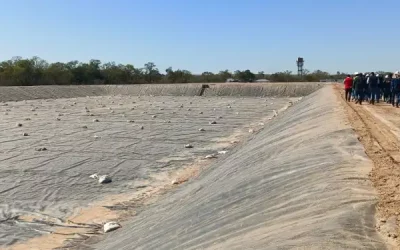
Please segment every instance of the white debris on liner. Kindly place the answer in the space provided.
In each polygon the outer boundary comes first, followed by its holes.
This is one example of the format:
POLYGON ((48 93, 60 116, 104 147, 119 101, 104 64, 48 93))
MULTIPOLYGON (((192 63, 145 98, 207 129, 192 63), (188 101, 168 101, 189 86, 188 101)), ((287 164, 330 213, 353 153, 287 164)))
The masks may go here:
POLYGON ((211 154, 206 156, 205 155, 205 159, 210 159, 217 158, 217 156, 213 154, 211 154))
POLYGON ((23 135, 24 136, 29 136, 28 133, 24 132, 23 135))
POLYGON ((94 135, 95 140, 96 139, 101 138, 97 135, 94 135))
POLYGON ((193 145, 189 144, 187 144, 186 143, 185 148, 193 148, 193 145))
POLYGON ((121 225, 116 222, 108 222, 106 223, 105 223, 103 227, 104 233, 107 233, 115 230, 121 227, 121 225))
POLYGON ((104 184, 112 182, 111 176, 110 178, 108 175, 101 175, 103 176, 99 176, 98 181, 100 184, 104 184))
POLYGON ((176 179, 171 182, 172 185, 175 185, 179 184, 178 179, 177 181, 176 179))
POLYGON ((110 176, 106 175, 101 175, 100 177, 97 173, 95 174, 90 175, 90 178, 95 179, 99 180, 98 181, 98 183, 103 184, 109 183, 113 181, 112 180, 110 176))
POLYGON ((276 110, 273 110, 274 116, 275 118, 278 114, 276 110))
POLYGON ((218 151, 218 154, 222 154, 222 155, 227 153, 229 151, 218 151))
POLYGON ((206 130, 203 128, 199 128, 200 133, 201 132, 204 132, 206 130))
POLYGON ((254 130, 253 129, 249 129, 249 133, 254 133, 254 130))

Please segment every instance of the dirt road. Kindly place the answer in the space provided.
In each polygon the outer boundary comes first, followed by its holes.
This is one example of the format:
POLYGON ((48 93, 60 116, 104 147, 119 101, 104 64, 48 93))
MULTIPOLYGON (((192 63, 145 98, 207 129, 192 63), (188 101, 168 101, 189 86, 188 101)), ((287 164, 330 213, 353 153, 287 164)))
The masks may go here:
POLYGON ((335 86, 336 93, 344 106, 351 124, 358 136, 360 142, 364 145, 366 153, 373 162, 374 166, 369 176, 378 193, 377 216, 377 229, 383 236, 387 237, 388 241, 394 243, 399 247, 400 243, 398 236, 400 232, 399 227, 400 223, 400 140, 399 136, 400 120, 400 110, 392 107, 391 105, 385 103, 381 103, 374 105, 367 104, 359 105, 352 102, 345 102, 344 97, 344 92, 341 86, 335 86))

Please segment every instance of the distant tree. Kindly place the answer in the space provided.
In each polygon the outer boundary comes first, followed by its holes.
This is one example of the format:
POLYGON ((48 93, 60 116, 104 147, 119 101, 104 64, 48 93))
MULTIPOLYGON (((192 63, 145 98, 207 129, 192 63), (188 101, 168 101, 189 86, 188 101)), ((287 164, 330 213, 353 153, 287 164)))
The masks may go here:
POLYGON ((211 82, 213 78, 214 74, 211 72, 204 72, 202 73, 203 81, 206 82, 211 82))
POLYGON ((257 79, 264 79, 265 78, 265 74, 264 71, 259 71, 256 76, 257 79))
POLYGON ((223 70, 225 71, 221 71, 217 74, 219 75, 219 80, 220 82, 224 82, 228 79, 233 77, 232 73, 228 70, 223 70))

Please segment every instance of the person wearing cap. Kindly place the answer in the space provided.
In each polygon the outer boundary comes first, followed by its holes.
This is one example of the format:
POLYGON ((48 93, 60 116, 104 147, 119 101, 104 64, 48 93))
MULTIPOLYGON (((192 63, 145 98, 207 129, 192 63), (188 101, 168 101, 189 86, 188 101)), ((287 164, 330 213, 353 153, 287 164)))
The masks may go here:
POLYGON ((378 89, 378 81, 376 76, 374 72, 371 72, 367 80, 367 84, 369 88, 370 98, 370 104, 372 104, 374 105, 376 100, 379 100, 378 89))
POLYGON ((384 80, 383 81, 382 86, 384 101, 388 103, 391 103, 391 82, 392 78, 391 75, 386 75, 384 80))
POLYGON ((368 101, 369 101, 370 97, 370 90, 368 84, 368 79, 370 75, 369 73, 363 73, 365 74, 361 75, 364 88, 364 93, 363 100, 368 101))
POLYGON ((364 85, 361 73, 355 72, 355 76, 353 80, 353 87, 355 91, 356 95, 356 105, 358 102, 361 106, 363 100, 364 94, 364 85))
POLYGON ((345 95, 345 100, 349 102, 350 102, 351 98, 352 89, 353 81, 352 77, 349 75, 348 74, 344 81, 345 95))

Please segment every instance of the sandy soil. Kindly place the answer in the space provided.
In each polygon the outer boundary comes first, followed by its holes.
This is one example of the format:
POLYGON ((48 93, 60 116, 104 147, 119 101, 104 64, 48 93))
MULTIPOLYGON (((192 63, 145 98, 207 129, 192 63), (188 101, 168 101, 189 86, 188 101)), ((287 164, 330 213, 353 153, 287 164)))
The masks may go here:
POLYGON ((274 249, 386 249, 387 245, 384 239, 376 232, 374 219, 376 199, 376 194, 368 177, 372 168, 372 164, 354 133, 345 115, 345 111, 334 94, 333 89, 329 86, 309 96, 270 122, 251 140, 238 146, 226 157, 214 163, 196 178, 181 186, 174 192, 168 192, 155 203, 149 205, 130 220, 123 223, 123 228, 107 235, 82 242, 81 249, 274 249))
POLYGON ((361 106, 353 103, 346 103, 343 98, 343 91, 340 86, 336 86, 336 90, 343 104, 346 108, 349 120, 354 129, 359 136, 359 140, 364 146, 367 154, 373 162, 374 166, 370 174, 370 177, 378 193, 377 215, 378 219, 377 229, 386 239, 390 243, 397 246, 396 249, 400 249, 400 242, 398 238, 400 231, 400 168, 399 159, 400 161, 400 139, 399 135, 400 121, 400 110, 392 107, 391 105, 385 103, 381 103, 374 105, 370 105, 366 103, 361 106))
POLYGON ((229 155, 234 141, 240 142, 250 135, 250 127, 255 132, 263 127, 268 118, 273 116, 273 110, 278 110, 288 105, 290 98, 187 97, 114 96, 45 100, 32 100, 0 103, 0 110, 0 208, 0 245, 7 246, 13 244, 13 249, 26 249, 27 245, 32 249, 50 249, 67 238, 85 239, 88 231, 97 231, 99 225, 107 220, 119 218, 126 208, 123 204, 130 201, 157 197, 171 186, 171 180, 177 179, 179 184, 198 173, 200 168, 214 161, 219 161, 229 155), (102 186, 88 176, 95 173, 112 175, 113 182, 102 186), (205 155, 216 153, 220 150, 228 150, 228 155, 220 155, 218 159, 204 160, 205 155), (40 237, 21 245, 16 245, 33 237, 40 237), (184 148, 185 144, 193 144, 193 149, 184 148), (43 146, 47 151, 36 151, 43 146), (208 123, 215 120, 218 124, 212 125, 208 123), (198 130, 204 128, 204 133, 198 130))

